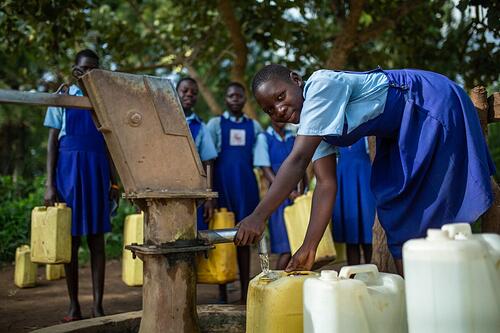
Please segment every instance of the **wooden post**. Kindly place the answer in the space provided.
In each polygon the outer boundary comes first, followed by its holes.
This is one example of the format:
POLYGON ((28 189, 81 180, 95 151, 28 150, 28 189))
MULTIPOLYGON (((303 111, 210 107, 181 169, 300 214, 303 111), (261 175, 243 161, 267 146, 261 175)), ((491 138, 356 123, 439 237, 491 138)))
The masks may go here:
MULTIPOLYGON (((381 272, 397 273, 393 258, 388 249, 386 236, 385 232, 380 223, 376 213, 374 223, 372 231, 372 244, 373 250, 371 263, 375 264, 381 272)), ((374 159, 376 150, 376 137, 368 137, 370 157, 371 161, 374 159)))
MULTIPOLYGON (((494 122, 499 120, 500 116, 499 106, 500 102, 499 93, 494 93, 488 100, 486 89, 481 86, 471 89, 470 96, 472 101, 478 113, 484 135, 486 140, 488 136, 488 122, 494 122)), ((487 233, 495 233, 500 234, 500 188, 492 176, 491 181, 494 198, 494 202, 490 208, 482 217, 482 232, 487 233)))

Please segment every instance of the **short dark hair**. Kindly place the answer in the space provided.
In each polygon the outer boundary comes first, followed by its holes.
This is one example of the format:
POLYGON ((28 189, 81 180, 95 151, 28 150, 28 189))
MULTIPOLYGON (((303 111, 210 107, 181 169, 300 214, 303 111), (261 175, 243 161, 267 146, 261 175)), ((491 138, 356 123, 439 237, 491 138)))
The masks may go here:
POLYGON ((230 89, 229 88, 233 87, 237 87, 243 90, 243 92, 246 92, 246 90, 244 86, 244 85, 239 82, 235 81, 233 81, 229 83, 226 88, 226 91, 230 89))
POLYGON ((264 67, 257 72, 254 77, 252 81, 252 91, 254 94, 260 85, 272 79, 277 79, 287 81, 290 77, 291 70, 284 66, 277 64, 271 64, 264 67))
POLYGON ((97 54, 93 51, 89 49, 85 49, 78 52, 75 57, 75 66, 79 62, 81 58, 86 57, 95 59, 99 64, 99 58, 97 54))
POLYGON ((196 80, 191 77, 184 77, 182 78, 178 81, 176 87, 176 89, 177 91, 180 85, 183 81, 189 81, 195 84, 196 85, 198 85, 196 81, 196 80))

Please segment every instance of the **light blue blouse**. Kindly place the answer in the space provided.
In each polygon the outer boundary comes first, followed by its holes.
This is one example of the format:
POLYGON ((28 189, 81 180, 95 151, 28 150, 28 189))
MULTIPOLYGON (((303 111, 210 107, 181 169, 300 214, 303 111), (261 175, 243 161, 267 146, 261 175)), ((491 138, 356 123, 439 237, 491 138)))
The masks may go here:
MULTIPOLYGON (((300 117, 298 135, 323 136, 342 135, 345 123, 347 127, 348 134, 362 124, 380 115, 384 109, 388 90, 389 82, 386 76, 383 72, 358 73, 342 72, 327 70, 320 70, 313 73, 305 84, 303 93, 304 101, 300 117)), ((313 161, 325 156, 335 153, 335 149, 328 148, 329 144, 322 141, 314 156, 313 161)))
MULTIPOLYGON (((215 145, 216 151, 219 153, 221 150, 221 134, 220 117, 218 116, 209 120, 207 124, 207 128, 212 137, 212 139, 215 145)), ((221 115, 225 118, 237 123, 243 121, 243 118, 237 118, 233 116, 227 111, 226 111, 221 115)), ((263 132, 261 125, 255 120, 253 120, 255 137, 258 138, 259 133, 263 132)), ((259 145, 258 140, 255 140, 253 150, 255 156, 256 147, 259 145)), ((247 115, 243 115, 243 117, 248 119, 247 115)))
MULTIPOLYGON (((254 166, 259 167, 271 167, 269 151, 266 133, 260 133, 257 138, 257 143, 254 154, 254 166)), ((285 128, 285 140, 270 126, 265 131, 276 138, 281 142, 285 141, 289 138, 294 136, 293 132, 285 128)))
MULTIPOLYGON (((51 128, 58 129, 60 130, 58 138, 60 140, 66 133, 66 115, 65 117, 66 109, 63 107, 48 107, 44 121, 44 126, 51 128)), ((69 88, 68 94, 72 96, 83 96, 83 92, 79 87, 75 85, 71 85, 69 88)))
POLYGON ((201 124, 200 129, 197 135, 194 139, 201 161, 206 161, 211 160, 216 158, 218 154, 217 152, 211 136, 204 122, 194 113, 186 118, 188 125, 193 121, 197 121, 201 124))

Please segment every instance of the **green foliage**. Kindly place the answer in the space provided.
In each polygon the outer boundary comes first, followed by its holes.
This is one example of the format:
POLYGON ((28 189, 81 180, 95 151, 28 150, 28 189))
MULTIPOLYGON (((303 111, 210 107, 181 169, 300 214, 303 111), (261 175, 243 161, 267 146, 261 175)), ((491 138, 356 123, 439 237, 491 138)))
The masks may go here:
POLYGON ((116 216, 113 217, 111 221, 112 225, 112 232, 107 234, 106 235, 106 254, 107 258, 120 258, 122 254, 123 244, 123 224, 126 216, 132 214, 136 213, 136 209, 128 200, 121 199, 120 204, 116 216))
POLYGON ((489 150, 492 156, 494 162, 497 168, 495 178, 497 182, 500 182, 500 123, 489 124, 488 129, 489 132, 488 137, 488 142, 489 150))
POLYGON ((44 181, 44 177, 37 177, 29 180, 21 179, 14 181, 12 177, 3 175, 0 179, 0 208, 0 261, 12 261, 15 255, 16 248, 21 245, 30 243, 30 231, 31 211, 33 207, 38 206, 43 202, 44 181))
MULTIPOLYGON (((34 207, 43 205, 43 201, 45 177, 39 176, 29 179, 19 178, 15 180, 10 176, 0 176, 0 207, 0 262, 9 262, 14 260, 16 248, 23 244, 30 244, 31 211, 34 207)), ((128 214, 135 213, 135 208, 127 201, 122 199, 116 215, 112 219, 112 232, 106 235, 106 254, 108 258, 118 258, 121 256, 123 244, 122 238, 123 230, 123 222, 128 214)), ((79 256, 81 263, 87 262, 89 258, 88 248, 83 238, 79 256)))

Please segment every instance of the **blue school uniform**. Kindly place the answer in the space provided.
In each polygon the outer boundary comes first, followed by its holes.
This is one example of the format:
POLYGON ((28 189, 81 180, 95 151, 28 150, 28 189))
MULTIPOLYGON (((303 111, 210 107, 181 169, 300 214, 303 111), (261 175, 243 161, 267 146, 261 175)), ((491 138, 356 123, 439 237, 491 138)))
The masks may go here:
MULTIPOLYGON (((263 142, 259 150, 256 150, 255 166, 264 167, 270 167, 276 175, 281 165, 288 156, 292 150, 295 138, 291 131, 285 130, 285 135, 284 140, 280 135, 276 133, 272 127, 269 127, 266 132, 259 135, 258 140, 263 142)), ((273 213, 269 219, 269 227, 271 242, 271 252, 280 254, 291 252, 284 219, 284 209, 288 206, 292 204, 292 200, 286 199, 273 213)))
MULTIPOLYGON (((201 161, 207 161, 217 158, 217 153, 213 141, 205 125, 201 119, 193 112, 190 116, 186 117, 187 122, 198 152, 200 156, 201 161)), ((197 230, 208 230, 208 224, 206 224, 203 217, 204 207, 200 205, 197 209, 197 230)))
POLYGON ((404 242, 412 238, 423 237, 428 228, 438 228, 447 223, 476 221, 491 205, 493 199, 490 178, 495 169, 487 148, 475 108, 464 90, 446 77, 436 73, 419 70, 377 70, 361 73, 322 70, 314 73, 304 86, 304 101, 298 135, 322 135, 325 141, 334 146, 350 146, 362 137, 373 135, 377 137, 377 153, 372 167, 371 186, 376 201, 378 217, 386 232, 389 249, 395 258, 401 258, 401 249, 404 242))
POLYGON ((367 150, 367 139, 363 138, 350 146, 339 148, 340 155, 337 167, 337 196, 332 218, 333 226, 333 235, 336 242, 352 244, 372 244, 372 231, 375 215, 375 201, 371 192, 370 185, 371 162, 367 150))
MULTIPOLYGON (((45 126, 59 129, 59 151, 56 169, 56 186, 59 199, 66 203, 72 210, 72 236, 79 236, 103 233, 111 231, 110 214, 110 168, 103 136, 97 129, 93 121, 89 110, 49 107, 44 122, 45 126)), ((81 90, 76 86, 70 86, 69 95, 83 96, 81 90)))
POLYGON ((236 223, 237 223, 254 211, 259 201, 259 194, 257 184, 253 170, 254 147, 256 142, 256 126, 255 122, 245 116, 238 119, 232 119, 227 112, 226 113, 209 121, 207 126, 211 134, 219 153, 215 163, 214 178, 214 188, 218 193, 218 199, 219 207, 224 207, 235 214, 236 223))

